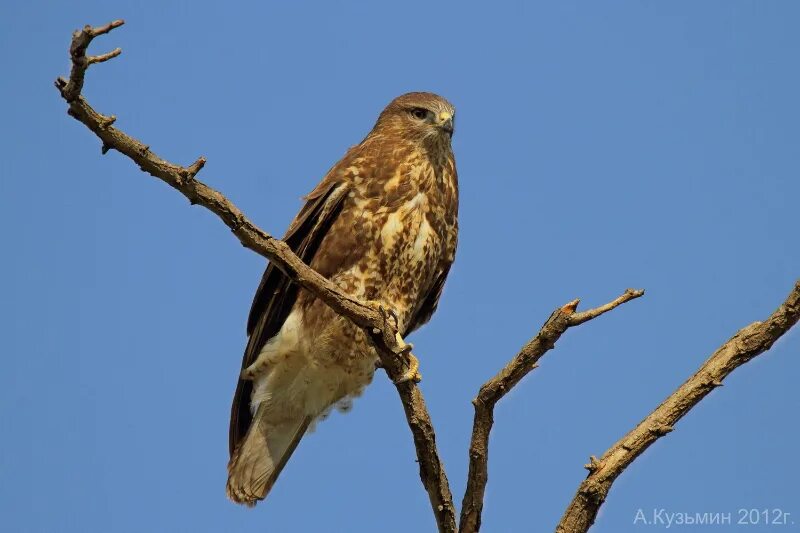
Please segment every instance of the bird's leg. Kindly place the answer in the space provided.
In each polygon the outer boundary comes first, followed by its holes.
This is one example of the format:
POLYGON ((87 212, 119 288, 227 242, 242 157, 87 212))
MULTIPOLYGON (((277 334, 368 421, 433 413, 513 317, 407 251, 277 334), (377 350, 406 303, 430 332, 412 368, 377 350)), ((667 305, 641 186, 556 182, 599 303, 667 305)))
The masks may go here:
POLYGON ((395 334, 397 342, 400 347, 398 354, 407 356, 408 360, 408 367, 401 377, 395 380, 395 384, 398 384, 413 380, 416 384, 421 381, 422 377, 419 371, 419 360, 411 352, 413 345, 405 342, 399 332, 395 334))
MULTIPOLYGON (((398 348, 393 350, 395 354, 403 359, 407 359, 406 369, 403 373, 394 383, 398 384, 413 380, 416 384, 421 381, 422 377, 419 371, 419 360, 410 352, 414 349, 412 344, 406 343, 399 332, 400 326, 400 321, 396 311, 389 307, 384 306, 381 302, 377 301, 368 302, 374 306, 384 318, 384 323, 395 330, 395 337, 398 348)), ((382 363, 378 362, 376 368, 382 367, 382 363)))

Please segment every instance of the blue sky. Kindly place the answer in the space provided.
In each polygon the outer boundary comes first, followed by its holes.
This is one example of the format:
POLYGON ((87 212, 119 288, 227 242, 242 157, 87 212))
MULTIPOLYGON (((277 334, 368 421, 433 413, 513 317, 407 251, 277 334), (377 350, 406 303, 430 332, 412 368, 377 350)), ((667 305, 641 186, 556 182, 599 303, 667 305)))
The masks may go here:
MULTIPOLYGON (((580 481, 589 455, 599 455, 656 406, 736 330, 773 312, 800 274, 797 207, 800 106, 798 4, 790 1, 397 3, 351 2, 198 2, 5 2, 0 9, 3 119, 0 194, 3 366, 0 382, 0 530, 21 532, 262 531, 430 532, 434 527, 397 395, 382 373, 347 416, 335 414, 302 442, 268 500, 250 511, 224 499, 229 406, 244 344, 245 318, 265 261, 241 247, 220 222, 114 152, 102 157, 98 140, 68 115, 51 82, 68 71, 67 47, 72 29, 124 17, 128 24, 94 43, 96 54, 121 46, 122 57, 89 70, 85 94, 98 111, 118 115, 117 125, 172 161, 187 164, 203 153, 209 161, 200 178, 222 191, 266 230, 280 235, 311 188, 346 149, 362 139, 387 101, 408 90, 435 90, 459 109, 454 143, 461 183, 461 246, 437 316, 411 339, 422 362, 424 389, 456 500, 463 494, 473 394, 513 355, 556 307, 579 296, 587 307, 606 302, 628 287, 646 288, 647 296, 567 333, 539 367, 497 407, 484 520, 486 532, 551 531, 580 481)), ((740 508, 781 508, 797 522, 780 530, 800 530, 798 492, 800 333, 793 331, 763 356, 739 370, 617 480, 592 532, 605 533, 661 529, 633 525, 636 511, 731 513, 734 524, 740 508)), ((775 531, 760 524, 746 531, 775 531)))

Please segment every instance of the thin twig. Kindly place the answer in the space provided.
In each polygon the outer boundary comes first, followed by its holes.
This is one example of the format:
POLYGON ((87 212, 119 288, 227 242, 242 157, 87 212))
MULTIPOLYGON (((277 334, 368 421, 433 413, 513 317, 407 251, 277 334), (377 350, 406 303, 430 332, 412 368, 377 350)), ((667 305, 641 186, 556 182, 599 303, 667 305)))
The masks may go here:
POLYGON ((120 55, 122 51, 121 48, 116 48, 110 52, 103 54, 95 56, 87 56, 87 65, 104 62, 114 58, 120 55))
POLYGON ((800 319, 800 279, 782 305, 763 322, 757 322, 743 328, 716 350, 697 372, 693 375, 630 432, 615 444, 599 458, 591 457, 590 462, 586 467, 590 472, 587 478, 582 482, 557 527, 556 533, 585 533, 592 525, 616 478, 655 441, 673 430, 676 423, 713 390, 722 385, 722 380, 734 370, 767 350, 800 319))
POLYGON ((614 300, 602 306, 582 312, 576 312, 571 315, 569 321, 569 326, 574 326, 579 325, 587 321, 595 318, 635 298, 642 296, 645 291, 641 290, 638 291, 631 289, 627 289, 624 293, 614 300))
POLYGON ((537 366, 538 360, 548 351, 554 347, 556 342, 567 329, 597 317, 624 303, 643 296, 644 290, 627 289, 622 295, 613 301, 597 308, 580 313, 576 312, 579 300, 574 300, 554 311, 537 334, 522 349, 498 374, 483 385, 473 403, 475 410, 472 435, 469 451, 469 469, 466 488, 462 504, 459 532, 464 533, 476 533, 480 528, 485 489, 488 481, 488 456, 489 436, 493 423, 493 414, 496 403, 537 366))
POLYGON ((81 95, 86 70, 91 64, 111 59, 119 54, 118 50, 93 58, 86 57, 86 51, 93 38, 122 25, 121 19, 107 25, 95 28, 88 26, 74 33, 70 49, 72 68, 69 80, 58 78, 55 85, 69 105, 68 113, 89 128, 102 141, 103 152, 114 149, 131 159, 144 171, 160 179, 187 197, 191 203, 203 206, 213 212, 225 223, 244 246, 268 259, 293 281, 319 298, 339 314, 345 316, 364 329, 374 345, 388 376, 395 382, 413 437, 419 462, 421 480, 426 488, 439 531, 456 532, 455 511, 448 481, 437 451, 433 426, 421 392, 413 381, 398 382, 408 365, 407 353, 399 343, 391 313, 365 304, 340 290, 337 286, 303 263, 282 240, 276 239, 256 226, 232 203, 220 193, 194 178, 206 162, 202 157, 187 168, 163 160, 147 146, 113 126, 115 117, 103 115, 95 111, 81 95))

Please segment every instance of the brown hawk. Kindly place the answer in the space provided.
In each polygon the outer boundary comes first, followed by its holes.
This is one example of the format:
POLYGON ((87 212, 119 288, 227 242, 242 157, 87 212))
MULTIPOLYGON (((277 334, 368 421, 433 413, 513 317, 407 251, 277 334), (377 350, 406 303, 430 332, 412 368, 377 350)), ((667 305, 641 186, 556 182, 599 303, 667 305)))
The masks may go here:
MULTIPOLYGON (((457 174, 451 146, 455 110, 447 100, 432 93, 416 92, 399 96, 383 110, 370 134, 358 145, 350 149, 313 190, 283 238, 301 259, 344 291, 361 300, 380 304, 394 312, 401 338, 427 322, 435 310, 456 251, 458 197, 457 174)), ((247 327, 249 337, 231 412, 227 493, 234 502, 252 505, 265 498, 298 443, 313 422, 325 416, 334 407, 344 408, 371 382, 378 356, 361 329, 289 280, 272 263, 266 269, 253 301, 247 327)))

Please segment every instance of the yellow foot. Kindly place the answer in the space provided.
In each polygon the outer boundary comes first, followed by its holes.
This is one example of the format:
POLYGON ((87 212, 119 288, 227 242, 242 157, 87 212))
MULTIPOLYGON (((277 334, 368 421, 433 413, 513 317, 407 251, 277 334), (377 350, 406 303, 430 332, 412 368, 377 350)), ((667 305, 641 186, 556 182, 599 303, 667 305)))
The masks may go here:
POLYGON ((408 367, 401 377, 396 380, 394 384, 398 384, 413 380, 416 384, 421 381, 422 377, 419 371, 419 360, 411 352, 413 345, 405 342, 398 332, 396 336, 398 344, 402 347, 398 355, 406 355, 408 358, 408 367))
POLYGON ((400 384, 409 381, 413 381, 418 384, 422 378, 421 374, 419 372, 419 361, 413 354, 409 353, 406 355, 408 356, 409 364, 408 368, 400 378, 395 381, 395 384, 400 384))

